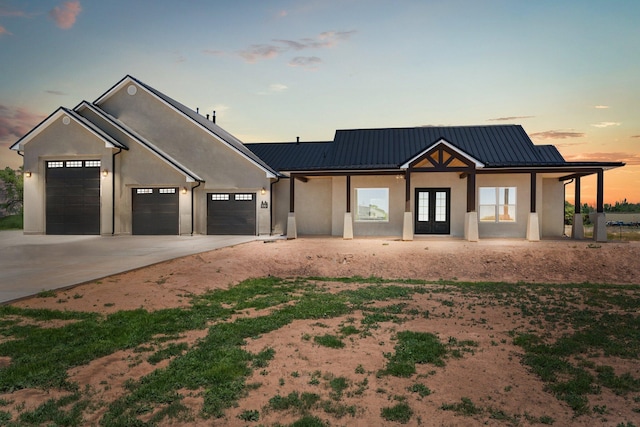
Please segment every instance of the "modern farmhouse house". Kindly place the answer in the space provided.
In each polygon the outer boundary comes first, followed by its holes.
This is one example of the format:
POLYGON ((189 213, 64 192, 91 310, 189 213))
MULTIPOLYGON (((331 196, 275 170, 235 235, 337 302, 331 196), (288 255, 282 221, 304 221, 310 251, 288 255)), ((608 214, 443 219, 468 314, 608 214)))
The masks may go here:
MULTIPOLYGON (((487 237, 525 238, 533 241, 564 234, 564 183, 572 179, 576 181, 576 206, 580 205, 580 177, 597 174, 597 222, 594 239, 607 240, 603 207, 603 171, 625 165, 619 162, 566 162, 554 146, 535 146, 520 125, 432 127, 338 130, 333 141, 244 144, 215 123, 215 116, 205 117, 131 76, 126 76, 93 102, 84 101, 72 109, 60 107, 10 148, 24 156, 24 230, 26 234, 239 234, 254 235, 285 234, 292 239, 299 235, 368 236, 397 236, 409 241, 418 235, 446 235, 474 241, 487 237)), ((573 236, 582 237, 581 214, 576 214, 573 236)))

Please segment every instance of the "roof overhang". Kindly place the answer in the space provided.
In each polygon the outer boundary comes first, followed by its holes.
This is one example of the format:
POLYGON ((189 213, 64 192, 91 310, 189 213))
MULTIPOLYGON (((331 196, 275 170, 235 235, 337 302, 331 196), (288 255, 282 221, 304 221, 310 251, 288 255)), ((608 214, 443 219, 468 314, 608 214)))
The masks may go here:
POLYGON ((63 107, 60 107, 50 115, 28 133, 11 146, 10 149, 18 151, 24 151, 24 145, 31 141, 40 134, 54 122, 60 118, 69 120, 66 124, 73 122, 80 126, 89 132, 93 134, 100 140, 104 142, 106 148, 115 148, 128 149, 123 145, 100 129, 92 123, 72 110, 67 109, 63 107))
POLYGON ((445 139, 441 138, 436 141, 409 159, 404 163, 400 165, 400 169, 408 169, 412 163, 424 156, 439 145, 443 145, 458 155, 467 159, 474 164, 476 168, 484 168, 485 164, 462 150, 452 144, 445 139))

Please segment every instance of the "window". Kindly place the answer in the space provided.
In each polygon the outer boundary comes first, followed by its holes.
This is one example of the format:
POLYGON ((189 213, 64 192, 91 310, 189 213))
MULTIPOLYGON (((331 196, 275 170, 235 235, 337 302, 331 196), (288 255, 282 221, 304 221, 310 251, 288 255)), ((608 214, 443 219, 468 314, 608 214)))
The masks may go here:
POLYGON ((153 189, 147 188, 139 188, 137 189, 136 190, 136 194, 151 194, 153 193, 153 189))
POLYGON ((356 201, 357 205, 356 216, 356 221, 372 221, 385 222, 389 220, 389 192, 388 188, 356 188, 356 201))
POLYGON ((228 201, 229 199, 229 194, 213 193, 215 194, 211 194, 211 200, 216 201, 228 201))
POLYGON ((176 190, 175 188, 160 188, 159 191, 160 194, 175 194, 176 190))
POLYGON ((66 161, 66 167, 68 168, 81 167, 83 166, 83 162, 81 161, 66 161))
POLYGON ((479 187, 479 220, 482 222, 515 222, 516 216, 516 187, 479 187))
POLYGON ((61 161, 50 161, 47 164, 49 169, 50 168, 62 168, 64 165, 65 164, 61 161))
POLYGON ((91 160, 89 161, 85 161, 85 167, 100 167, 101 165, 101 161, 97 160, 91 160))
POLYGON ((235 194, 235 199, 236 201, 245 200, 253 200, 253 195, 251 194, 235 194))

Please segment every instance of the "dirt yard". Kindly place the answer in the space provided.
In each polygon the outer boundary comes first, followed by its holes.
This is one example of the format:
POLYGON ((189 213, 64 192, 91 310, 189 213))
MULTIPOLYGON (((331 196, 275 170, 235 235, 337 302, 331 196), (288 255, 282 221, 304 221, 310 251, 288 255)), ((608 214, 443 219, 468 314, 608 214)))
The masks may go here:
MULTIPOLYGON (((456 292, 447 297, 452 303, 443 305, 444 296, 415 295, 404 309, 414 313, 430 311, 430 317, 410 316, 400 325, 386 321, 369 336, 347 339, 346 349, 338 350, 317 345, 307 337, 336 331, 348 323, 359 324, 363 313, 317 321, 298 320, 282 328, 247 341, 246 349, 254 354, 269 346, 276 351, 266 370, 256 369, 246 384, 260 384, 220 419, 183 421, 184 425, 270 425, 293 422, 299 418, 295 413, 262 410, 276 393, 284 397, 293 391, 308 392, 315 377, 318 388, 328 395, 330 378, 348 377, 351 392, 340 401, 358 408, 355 415, 332 416, 319 410, 313 413, 333 425, 399 425, 380 417, 380 408, 392 406, 399 401, 408 401, 415 412, 408 425, 521 425, 552 424, 559 426, 617 425, 621 422, 640 421, 640 392, 621 397, 606 389, 589 400, 599 411, 577 417, 565 403, 555 398, 521 360, 523 349, 515 345, 509 331, 527 326, 528 319, 518 317, 506 306, 486 304, 479 308, 477 297, 456 292), (418 377, 434 393, 422 396, 408 390, 417 380, 375 375, 385 364, 385 354, 394 350, 394 334, 400 330, 430 331, 444 341, 472 341, 478 344, 472 355, 446 362, 445 367, 419 366, 418 377), (463 396, 485 410, 470 416, 441 409, 444 404, 460 403, 463 396), (240 418, 247 410, 260 411, 259 423, 240 418)), ((303 238, 295 240, 259 241, 173 260, 57 292, 55 296, 32 298, 14 304, 19 307, 106 313, 143 308, 150 311, 173 307, 188 307, 191 295, 199 295, 214 289, 227 289, 250 277, 378 277, 388 279, 418 279, 430 281, 572 284, 640 284, 640 242, 598 244, 588 241, 547 241, 485 240, 475 243, 447 239, 427 238, 409 242, 380 238, 353 239, 303 238)), ((83 388, 93 390, 95 402, 110 403, 124 393, 126 380, 137 380, 166 364, 130 363, 140 355, 126 350, 69 370, 69 377, 83 388)), ((25 389, 0 397, 25 410, 32 409, 62 392, 25 389)), ((616 360, 616 374, 630 373, 635 379, 640 377, 639 360, 616 360)), ((203 398, 197 392, 184 391, 184 403, 197 414, 203 398)), ((208 333, 204 330, 185 333, 180 340, 191 346, 208 333)), ((86 424, 97 424, 106 409, 98 407, 85 415, 86 424)), ((357 284, 326 283, 329 289, 358 288, 357 284)), ((181 425, 181 421, 171 420, 170 425, 181 425)))

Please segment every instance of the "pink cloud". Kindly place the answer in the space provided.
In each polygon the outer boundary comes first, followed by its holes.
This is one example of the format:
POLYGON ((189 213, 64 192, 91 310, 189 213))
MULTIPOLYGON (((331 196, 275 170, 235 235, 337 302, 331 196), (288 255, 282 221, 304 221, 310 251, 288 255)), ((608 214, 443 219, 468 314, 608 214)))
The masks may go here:
POLYGON ((44 119, 44 116, 39 115, 22 108, 13 109, 3 105, 0 105, 0 141, 13 142, 23 136, 33 128, 37 124, 44 119))
POLYGON ((529 135, 531 138, 546 139, 556 139, 577 138, 584 137, 586 133, 571 131, 565 131, 551 130, 548 131, 533 133, 529 135))
POLYGON ((79 0, 65 1, 61 6, 57 6, 49 12, 49 17, 54 20, 57 26, 62 29, 70 29, 75 23, 78 15, 82 9, 79 0))
POLYGON ((629 165, 640 165, 640 153, 616 152, 597 152, 595 153, 582 153, 574 155, 564 156, 567 161, 588 162, 594 161, 601 162, 623 162, 629 165))
POLYGON ((7 34, 5 35, 11 35, 11 33, 4 27, 0 25, 0 36, 7 34))

